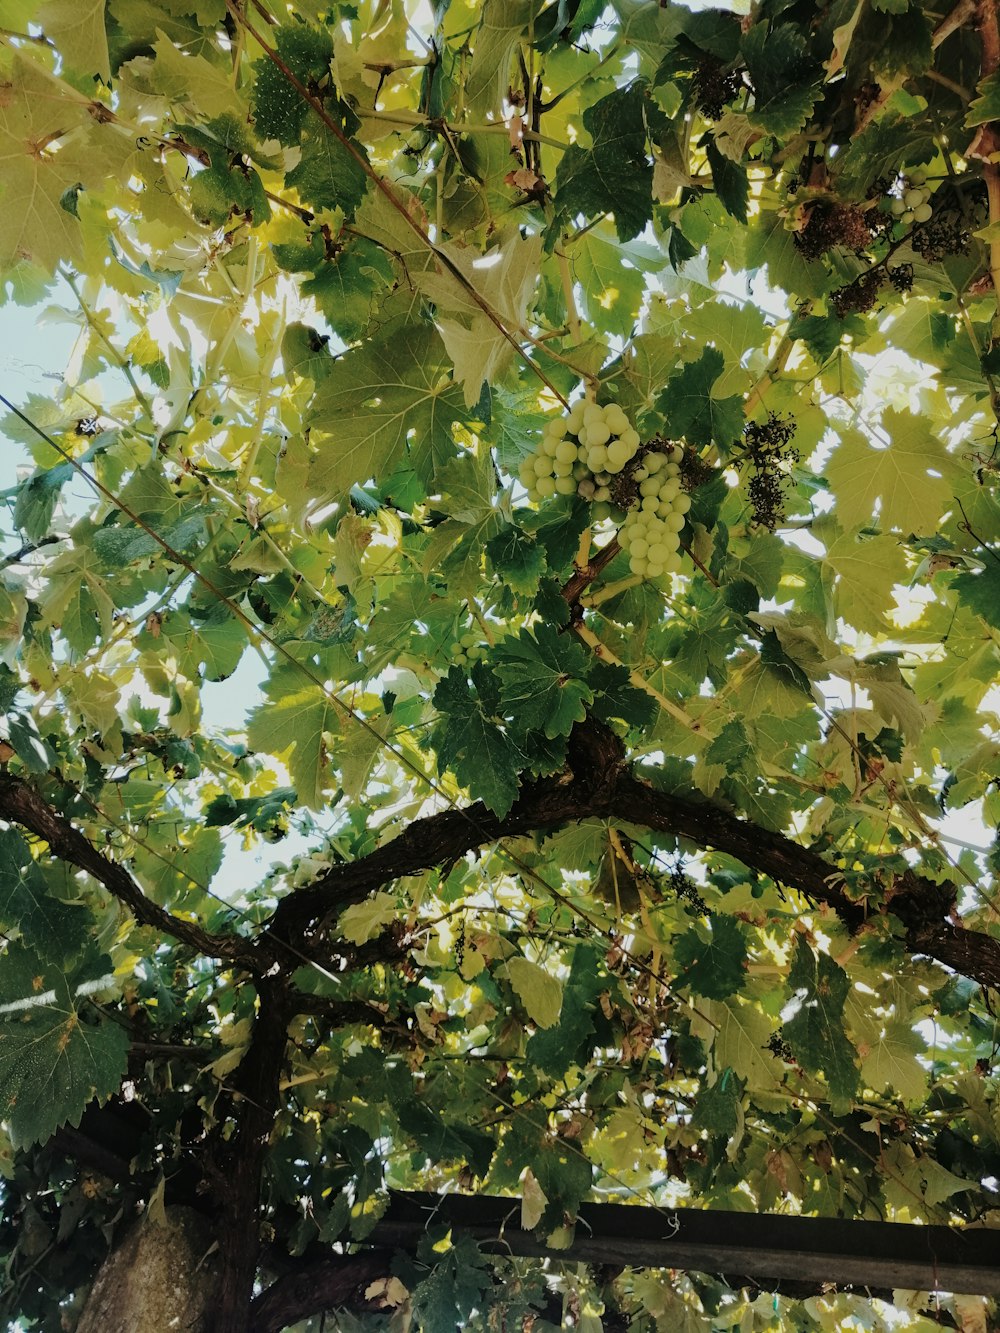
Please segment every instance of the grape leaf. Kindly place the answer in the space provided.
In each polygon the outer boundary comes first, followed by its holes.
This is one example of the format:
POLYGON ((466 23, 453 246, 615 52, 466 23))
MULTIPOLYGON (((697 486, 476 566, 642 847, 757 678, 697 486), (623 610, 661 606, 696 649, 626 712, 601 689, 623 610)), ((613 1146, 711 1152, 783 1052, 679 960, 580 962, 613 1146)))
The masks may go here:
POLYGON ((705 1005, 705 1014, 715 1026, 712 1030, 712 1049, 716 1068, 720 1070, 730 1067, 739 1078, 745 1080, 750 1091, 774 1091, 778 1068, 775 1058, 767 1050, 773 1030, 771 1021, 761 1010, 734 997, 721 1002, 699 1001, 699 1008, 705 1005))
POLYGON ((86 940, 87 914, 79 904, 61 902, 50 894, 43 872, 32 856, 28 846, 17 832, 10 828, 0 830, 0 924, 8 931, 18 930, 26 944, 45 953, 53 961, 68 960, 79 954, 86 940))
POLYGON ((69 971, 19 945, 9 945, 0 970, 0 1117, 10 1122, 14 1141, 24 1146, 47 1140, 61 1124, 78 1124, 85 1106, 95 1097, 102 1101, 117 1091, 127 1068, 129 1037, 125 1027, 109 1019, 97 1018, 86 996, 116 988, 111 960, 91 946, 69 971))
POLYGON ((793 1017, 783 1025, 783 1034, 802 1067, 811 1072, 822 1072, 830 1088, 833 1104, 845 1110, 850 1104, 858 1085, 859 1074, 855 1050, 844 1032, 843 1010, 850 986, 846 973, 828 954, 816 954, 801 935, 797 941, 788 980, 789 988, 799 993, 800 1007, 793 1017))
POLYGON ((736 395, 720 399, 712 398, 712 387, 724 369, 724 356, 717 348, 707 347, 698 360, 687 364, 671 377, 657 401, 657 410, 665 417, 670 437, 685 437, 690 444, 700 447, 714 442, 725 453, 741 433, 744 420, 741 396, 736 395))
POLYGON ((825 472, 835 496, 837 518, 844 529, 867 524, 878 510, 878 526, 884 531, 895 528, 906 534, 931 535, 938 530, 940 517, 949 503, 951 491, 946 478, 952 470, 952 460, 928 428, 927 421, 912 414, 889 410, 884 414, 882 424, 890 439, 888 447, 874 448, 860 430, 844 430, 825 472))
POLYGON ((310 414, 320 451, 310 467, 309 484, 312 494, 327 499, 342 498, 354 483, 363 482, 403 466, 407 458, 420 476, 428 480, 455 452, 451 426, 464 417, 461 392, 443 376, 447 359, 438 333, 429 326, 409 326, 364 347, 348 352, 336 361, 314 397, 310 414))
POLYGON ((963 572, 953 579, 952 585, 962 604, 981 617, 994 628, 1000 628, 1000 564, 993 560, 989 560, 980 572, 963 572))
POLYGON ((693 994, 721 1000, 739 991, 743 985, 747 960, 746 932, 743 926, 731 916, 715 913, 707 926, 695 925, 674 942, 675 961, 679 968, 674 983, 676 988, 690 987, 693 994))
POLYGON ((39 13, 37 21, 47 35, 56 45, 68 69, 86 76, 98 76, 107 85, 110 81, 110 64, 105 19, 106 0, 47 0, 39 13))
POLYGON ((586 681, 588 664, 586 651, 577 641, 562 635, 552 625, 538 625, 533 635, 524 629, 516 638, 510 636, 499 645, 492 656, 501 685, 500 700, 505 714, 512 716, 518 729, 523 731, 540 730, 550 739, 568 734, 574 723, 583 721, 586 716, 586 706, 594 701, 593 691, 586 681))
POLYGON ((291 666, 283 666, 273 671, 266 687, 268 701, 255 708, 248 719, 247 742, 250 747, 274 755, 287 755, 288 770, 301 801, 313 809, 321 809, 329 762, 323 733, 336 733, 340 730, 337 709, 316 685, 303 679, 291 666))
POLYGON ((512 987, 529 1018, 540 1028, 551 1028, 558 1022, 563 1001, 563 992, 561 982, 536 963, 522 957, 513 957, 505 966, 512 987))
MULTIPOLYGON (((503 729, 495 713, 488 710, 478 691, 472 687, 461 669, 452 667, 438 684, 434 694, 434 704, 442 718, 432 737, 440 771, 451 768, 462 785, 466 787, 474 798, 482 799, 493 812, 502 817, 510 808, 517 794, 519 773, 527 756, 503 729)), ((484 678, 477 672, 477 681, 484 678)))
POLYGON ((861 1076, 867 1086, 878 1092, 892 1092, 908 1103, 920 1103, 927 1091, 928 1071, 916 1057, 926 1049, 926 1043, 905 1018, 893 1018, 875 1041, 870 1052, 862 1057, 861 1076))
POLYGON ((765 20, 752 25, 742 40, 741 48, 754 90, 754 104, 751 121, 768 134, 786 135, 798 130, 806 123, 821 92, 820 72, 810 56, 807 38, 795 25, 788 23, 772 26, 765 20))
POLYGON ((509 332, 522 328, 528 303, 535 290, 542 239, 540 235, 524 238, 515 230, 483 256, 466 247, 442 246, 437 251, 448 259, 448 267, 440 263, 437 271, 416 275, 417 286, 436 306, 436 321, 446 349, 454 365, 456 379, 464 385, 466 408, 477 405, 484 384, 493 384, 511 364, 515 350, 510 338, 495 322, 495 315, 509 332), (469 294, 469 287, 479 293, 491 311, 488 315, 469 294), (465 285, 453 276, 456 269, 467 280, 465 285))
POLYGON ((9 268, 19 258, 31 258, 52 273, 60 262, 80 257, 82 238, 78 219, 61 206, 63 194, 78 185, 95 184, 104 177, 108 165, 86 149, 93 124, 83 107, 68 105, 53 94, 52 87, 41 72, 21 57, 16 55, 0 89, 0 180, 3 184, 0 212, 0 272, 9 268), (57 151, 58 139, 74 129, 81 137, 81 145, 71 155, 57 151))
POLYGON ((303 200, 314 209, 340 209, 347 218, 353 217, 365 194, 369 180, 362 163, 368 161, 365 149, 351 141, 357 155, 351 152, 332 131, 327 130, 321 135, 307 137, 303 144, 299 162, 285 177, 286 186, 296 191, 303 200))
MULTIPOLYGON (((252 105, 257 133, 263 139, 274 139, 285 145, 297 145, 307 116, 312 114, 308 104, 276 63, 269 58, 262 58, 256 65, 252 105)), ((316 83, 328 74, 333 48, 331 37, 325 29, 297 25, 279 28, 272 36, 272 41, 282 61, 302 84, 316 83)))
POLYGON ((647 152, 647 134, 644 114, 645 84, 638 82, 610 93, 585 111, 583 121, 593 141, 590 150, 573 143, 562 156, 556 174, 554 227, 562 225, 579 215, 589 218, 605 213, 613 213, 618 240, 625 241, 639 234, 652 216, 652 163, 647 152))

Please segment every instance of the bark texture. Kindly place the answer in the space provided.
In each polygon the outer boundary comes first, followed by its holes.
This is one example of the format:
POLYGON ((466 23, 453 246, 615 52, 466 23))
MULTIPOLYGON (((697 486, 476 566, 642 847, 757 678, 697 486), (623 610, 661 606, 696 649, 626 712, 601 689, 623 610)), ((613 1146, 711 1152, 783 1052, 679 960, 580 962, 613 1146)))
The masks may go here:
POLYGON ((213 1226, 203 1215, 189 1207, 177 1206, 165 1209, 165 1224, 143 1219, 105 1261, 92 1288, 76 1333, 172 1333, 212 1333, 211 1311, 217 1275, 213 1226))

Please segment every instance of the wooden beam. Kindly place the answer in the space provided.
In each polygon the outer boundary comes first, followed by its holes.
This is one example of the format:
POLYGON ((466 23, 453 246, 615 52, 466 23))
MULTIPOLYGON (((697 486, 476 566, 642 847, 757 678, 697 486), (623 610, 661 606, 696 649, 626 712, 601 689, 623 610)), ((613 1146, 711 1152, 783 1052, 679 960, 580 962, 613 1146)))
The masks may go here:
POLYGON ((472 1236, 484 1249, 509 1254, 627 1266, 679 1269, 751 1279, 766 1287, 784 1280, 814 1286, 931 1290, 984 1295, 1000 1293, 1000 1233, 986 1229, 915 1225, 681 1208, 660 1210, 620 1204, 582 1204, 571 1248, 550 1250, 542 1239, 520 1228, 520 1200, 515 1198, 394 1192, 388 1211, 368 1238, 372 1244, 413 1250, 428 1227, 443 1227, 472 1236))

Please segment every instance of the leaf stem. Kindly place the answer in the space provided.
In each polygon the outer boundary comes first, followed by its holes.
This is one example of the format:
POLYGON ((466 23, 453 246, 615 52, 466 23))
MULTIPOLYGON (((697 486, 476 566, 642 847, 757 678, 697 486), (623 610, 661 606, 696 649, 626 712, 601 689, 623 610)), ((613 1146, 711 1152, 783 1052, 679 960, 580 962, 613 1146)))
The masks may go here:
POLYGON ((701 728, 700 724, 643 678, 638 671, 628 668, 598 637, 584 622, 574 623, 572 629, 579 639, 589 647, 597 658, 612 665, 624 667, 629 671, 629 679, 634 687, 646 693, 656 701, 670 716, 693 732, 700 732, 701 728))
POLYGON ((74 274, 65 267, 60 267, 58 273, 71 289, 89 327, 105 347, 112 361, 124 375, 132 390, 134 398, 151 423, 153 422, 153 412, 152 405, 136 379, 127 358, 122 355, 105 334, 93 312, 84 299, 76 283, 74 274))

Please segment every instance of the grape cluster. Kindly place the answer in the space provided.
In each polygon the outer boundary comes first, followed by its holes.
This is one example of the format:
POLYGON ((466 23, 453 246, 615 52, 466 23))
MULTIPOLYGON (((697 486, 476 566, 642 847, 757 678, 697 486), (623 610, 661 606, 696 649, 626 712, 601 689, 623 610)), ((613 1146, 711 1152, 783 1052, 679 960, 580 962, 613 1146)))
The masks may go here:
POLYGON ((538 449, 521 462, 518 476, 533 502, 553 496, 577 494, 592 502, 594 519, 610 518, 612 511, 610 485, 614 476, 624 469, 639 450, 640 438, 620 406, 578 402, 571 407, 567 418, 550 422, 538 449))
POLYGON ((888 277, 892 286, 897 292, 906 293, 912 290, 915 275, 913 265, 909 263, 902 263, 888 270, 888 277))
POLYGON ((892 196, 890 200, 890 213, 905 225, 923 224, 931 220, 933 210, 930 203, 931 189, 925 185, 926 175, 922 170, 914 170, 902 179, 902 189, 900 194, 892 196))
POLYGON ((959 211, 949 211, 942 215, 940 209, 931 222, 919 230, 912 240, 913 247, 927 263, 936 263, 951 255, 961 255, 967 252, 971 238, 971 233, 959 211))
POLYGON ((474 663, 485 658, 487 651, 486 645, 481 641, 481 634, 472 629, 461 634, 450 646, 449 652, 450 660, 459 666, 471 667, 474 663))
POLYGON ((695 102, 708 120, 719 120, 723 115, 725 104, 733 100, 744 88, 741 76, 710 57, 706 57, 701 62, 692 80, 692 91, 695 102))
POLYGON ((784 516, 784 491, 789 479, 788 473, 792 465, 800 459, 799 451, 790 444, 796 429, 793 418, 771 413, 764 422, 750 422, 744 429, 744 455, 742 461, 750 470, 747 492, 753 511, 753 523, 772 532, 784 516))
POLYGON ((875 268, 862 274, 852 282, 831 292, 828 299, 831 307, 838 317, 842 319, 853 313, 863 314, 869 311, 877 304, 884 277, 882 269, 875 268))
POLYGON ((691 497, 681 489, 680 462, 683 451, 679 446, 667 444, 659 450, 646 453, 631 478, 638 483, 639 497, 638 507, 630 510, 618 535, 619 544, 628 553, 632 572, 638 575, 653 578, 680 570, 680 532, 685 524, 685 517, 691 506, 691 497))
POLYGON ((872 242, 872 233, 866 214, 856 206, 820 200, 811 206, 804 228, 794 234, 794 240, 797 247, 807 259, 816 259, 836 247, 842 247, 856 252, 864 252, 872 242))
POLYGON ((779 1030, 771 1034, 767 1043, 767 1049, 778 1058, 787 1063, 794 1063, 794 1054, 791 1048, 779 1030))
POLYGON ((675 864, 671 867, 669 878, 669 886, 679 900, 691 907, 697 914, 704 915, 708 914, 708 906, 701 894, 695 881, 685 873, 683 861, 675 864))

